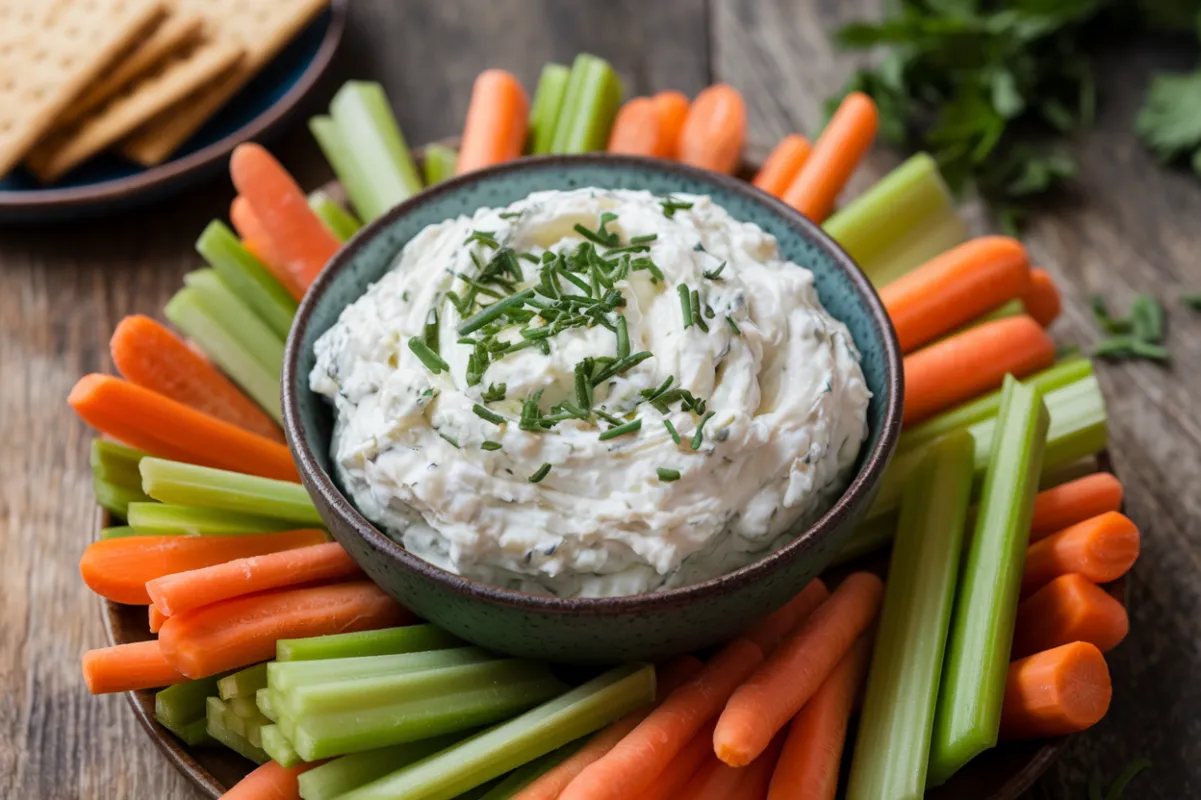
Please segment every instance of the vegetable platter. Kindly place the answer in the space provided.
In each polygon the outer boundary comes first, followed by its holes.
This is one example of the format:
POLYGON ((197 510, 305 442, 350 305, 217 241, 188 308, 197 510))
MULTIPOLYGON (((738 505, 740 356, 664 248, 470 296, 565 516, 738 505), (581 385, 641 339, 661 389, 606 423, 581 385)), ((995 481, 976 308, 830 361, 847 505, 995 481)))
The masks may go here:
POLYGON ((563 798, 694 797, 833 798, 842 783, 847 798, 1018 797, 1058 754, 1064 735, 1090 727, 1104 715, 1112 689, 1103 655, 1128 632, 1121 581, 1138 556, 1139 531, 1121 512, 1122 486, 1107 469, 1105 405, 1088 359, 1059 357, 1046 329, 1060 312, 1058 290, 1017 241, 996 235, 969 240, 932 158, 918 155, 835 211, 843 187, 875 137, 876 109, 864 95, 851 94, 815 141, 789 135, 761 162, 745 162, 746 114, 737 90, 717 84, 691 100, 674 91, 623 102, 621 81, 603 59, 581 54, 572 66, 547 65, 532 99, 509 73, 488 69, 476 82, 462 137, 410 153, 380 86, 350 82, 309 125, 340 181, 307 197, 277 162, 257 144, 240 147, 231 160, 234 230, 215 220, 196 243, 210 268, 191 273, 164 313, 178 334, 144 316, 122 320, 110 343, 119 377, 87 375, 70 394, 72 408, 102 434, 91 451, 101 530, 80 563, 85 582, 102 597, 112 646, 85 654, 83 673, 93 693, 123 691, 161 749, 210 796, 235 798, 563 798), (367 580, 337 544, 328 541, 279 432, 279 359, 298 301, 334 251, 361 226, 431 183, 524 155, 607 150, 741 174, 823 226, 877 285, 905 354, 905 431, 874 505, 836 567, 725 647, 653 666, 632 664, 586 673, 488 654, 417 620, 367 580))

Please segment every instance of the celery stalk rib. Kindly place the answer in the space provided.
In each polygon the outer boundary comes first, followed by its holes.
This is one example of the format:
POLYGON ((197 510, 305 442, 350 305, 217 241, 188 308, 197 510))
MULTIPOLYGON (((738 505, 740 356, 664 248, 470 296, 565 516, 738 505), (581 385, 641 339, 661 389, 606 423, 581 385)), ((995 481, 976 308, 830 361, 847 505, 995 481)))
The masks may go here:
POLYGON ((424 624, 368 631, 329 635, 300 639, 278 640, 277 645, 277 658, 280 662, 317 660, 390 655, 463 647, 463 642, 435 625, 424 624))
POLYGON ((431 186, 455 176, 457 170, 458 154, 455 150, 440 144, 430 144, 425 147, 424 152, 423 168, 426 185, 431 186))
POLYGON ((532 102, 528 128, 528 151, 534 155, 550 153, 555 135, 556 127, 571 73, 568 67, 555 63, 548 63, 542 69, 532 102))
POLYGON ((220 679, 217 683, 218 694, 221 700, 227 701, 237 698, 253 698, 259 689, 265 688, 268 684, 268 663, 262 663, 240 670, 220 679))
POLYGON ((480 648, 470 646, 450 649, 435 649, 388 655, 340 658, 306 661, 274 662, 268 665, 265 685, 280 693, 288 693, 299 688, 318 685, 324 686, 350 681, 356 686, 359 679, 387 676, 395 677, 428 670, 495 661, 497 657, 480 648))
POLYGON ((235 294, 229 285, 214 269, 202 269, 184 275, 185 285, 196 293, 200 301, 236 341, 265 369, 277 377, 282 367, 285 332, 282 336, 278 334, 235 294))
POLYGON ((328 116, 318 116, 309 120, 309 129, 346 193, 350 203, 359 218, 368 221, 373 219, 372 213, 379 205, 367 175, 362 170, 349 147, 343 140, 337 124, 328 116))
POLYGON ((265 725, 260 731, 262 749, 276 762, 285 767, 291 767, 303 761, 292 745, 282 733, 277 725, 265 725))
POLYGON ((604 60, 588 54, 580 54, 575 60, 556 128, 552 153, 571 154, 604 150, 607 145, 609 133, 621 103, 623 88, 620 80, 613 68, 604 60))
POLYGON ((358 209, 363 220, 372 220, 424 188, 411 154, 383 88, 378 83, 350 81, 337 92, 331 102, 330 115, 336 125, 340 139, 358 165, 358 172, 366 180, 371 192, 371 209, 358 209))
POLYGON ((137 464, 147 453, 112 441, 97 438, 92 440, 90 447, 90 463, 95 477, 108 483, 129 488, 140 488, 141 482, 137 464))
POLYGON ((233 232, 222 221, 214 220, 204 230, 196 243, 196 250, 216 272, 225 286, 238 298, 242 299, 280 340, 286 339, 298 306, 295 300, 288 291, 253 254, 248 251, 233 232))
POLYGON ((351 790, 382 777, 402 767, 417 762, 464 739, 459 733, 341 756, 304 773, 298 779, 301 800, 335 800, 351 790))
POLYGON ((223 510, 283 520, 309 526, 322 527, 323 523, 304 488, 299 484, 155 458, 144 458, 140 464, 144 492, 160 502, 223 510))
POLYGON ((164 726, 183 726, 204 718, 206 714, 206 702, 208 697, 217 695, 220 676, 188 681, 163 689, 155 694, 155 717, 164 726))
POLYGON ((569 743, 514 770, 480 797, 480 800, 510 800, 535 780, 561 763, 581 748, 587 739, 581 738, 569 743))
POLYGON ((216 741, 259 765, 271 760, 264 750, 251 744, 244 736, 233 729, 230 724, 238 721, 218 697, 208 697, 206 703, 207 732, 216 741))
POLYGON ((308 197, 309 206, 331 233, 341 242, 347 242, 361 227, 361 223, 353 215, 336 202, 323 191, 318 190, 311 193, 308 197))
POLYGON ((284 531, 295 526, 291 523, 281 520, 215 509, 185 506, 156 502, 130 503, 128 514, 128 523, 142 535, 240 535, 284 531))
POLYGON ((129 526, 111 526, 100 530, 99 539, 104 539, 121 538, 133 536, 143 535, 133 528, 129 526))
POLYGON ((93 482, 93 489, 96 500, 99 505, 117 516, 123 519, 127 516, 129 506, 134 503, 143 502, 150 500, 140 489, 112 484, 94 477, 93 482))

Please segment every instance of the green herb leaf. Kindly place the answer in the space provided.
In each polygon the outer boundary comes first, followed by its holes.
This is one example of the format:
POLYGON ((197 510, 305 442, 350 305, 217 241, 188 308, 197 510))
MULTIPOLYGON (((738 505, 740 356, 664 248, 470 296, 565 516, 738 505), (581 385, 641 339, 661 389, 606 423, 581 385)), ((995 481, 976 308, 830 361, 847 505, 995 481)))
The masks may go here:
POLYGON ((492 411, 477 403, 473 405, 472 409, 474 414, 484 420, 490 422, 499 426, 503 424, 507 421, 503 416, 492 411))
POLYGON ((505 399, 507 385, 503 382, 499 384, 490 384, 486 390, 481 393, 481 400, 486 403, 489 402, 497 402, 505 399))
POLYGON ((440 430, 437 431, 439 436, 450 444, 457 449, 461 449, 458 440, 445 433, 440 430))
POLYGON ((694 319, 691 302, 691 294, 688 288, 685 284, 679 284, 677 288, 683 320, 683 327, 687 330, 693 323, 694 319))
POLYGON ((659 479, 664 482, 671 482, 678 481, 681 475, 678 470, 663 468, 661 467, 656 470, 659 479))
POLYGON ((741 330, 732 318, 732 317, 726 314, 725 319, 729 326, 736 335, 741 335, 741 330))
POLYGON ((598 438, 603 441, 608 440, 639 431, 641 427, 641 419, 637 418, 633 420, 609 429, 601 433, 598 438))
POLYGON ((434 375, 449 370, 449 365, 423 341, 417 337, 409 338, 408 347, 434 375))
POLYGON ((708 420, 714 416, 715 412, 710 411, 704 415, 698 424, 695 433, 689 445, 693 451, 699 450, 703 442, 703 429, 708 420))
POLYGON ((533 483, 538 483, 544 479, 548 475, 552 468, 551 463, 544 463, 537 471, 528 477, 528 482, 533 483))
POLYGON ((716 270, 708 271, 703 271, 703 276, 707 279, 716 281, 721 279, 719 277, 727 265, 727 261, 723 261, 716 270))
POLYGON ((693 203, 679 201, 672 197, 668 196, 660 201, 661 206, 665 217, 669 218, 673 218, 675 214, 678 210, 687 210, 693 208, 693 203))
POLYGON ((664 419, 663 422, 673 441, 677 446, 681 444, 682 440, 680 435, 672 423, 669 419, 664 419))
POLYGON ((486 440, 481 444, 481 448, 486 451, 496 451, 502 449, 502 443, 490 440, 486 440))
POLYGON ((1136 119, 1135 126, 1136 132, 1161 160, 1168 161, 1201 148, 1201 70, 1186 74, 1160 74, 1153 79, 1147 94, 1146 104, 1136 119))

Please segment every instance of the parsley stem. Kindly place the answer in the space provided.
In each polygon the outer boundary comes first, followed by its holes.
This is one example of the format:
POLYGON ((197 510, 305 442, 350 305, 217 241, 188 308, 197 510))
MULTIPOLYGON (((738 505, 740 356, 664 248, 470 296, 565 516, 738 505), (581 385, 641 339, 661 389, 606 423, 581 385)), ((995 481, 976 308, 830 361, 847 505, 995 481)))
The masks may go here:
POLYGON ((423 341, 417 337, 411 337, 408 343, 409 348, 423 363, 435 376, 443 371, 449 371, 449 365, 423 341))
POLYGON ((641 419, 637 418, 631 421, 609 429, 601 433, 598 438, 603 441, 611 439, 639 431, 641 427, 641 419))
POLYGON ((479 329, 502 316, 507 310, 523 306, 527 299, 535 294, 532 289, 527 289, 490 305, 459 325, 457 330, 460 335, 466 335, 479 329))

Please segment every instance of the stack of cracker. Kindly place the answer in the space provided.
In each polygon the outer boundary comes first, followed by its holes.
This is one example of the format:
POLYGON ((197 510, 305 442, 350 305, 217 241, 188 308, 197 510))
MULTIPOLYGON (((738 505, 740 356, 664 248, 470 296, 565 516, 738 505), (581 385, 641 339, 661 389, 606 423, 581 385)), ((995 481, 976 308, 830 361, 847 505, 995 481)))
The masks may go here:
POLYGON ((115 150, 146 168, 165 161, 317 15, 329 0, 0 0, 0 178, 21 162, 40 180, 49 184, 99 152, 115 150))

